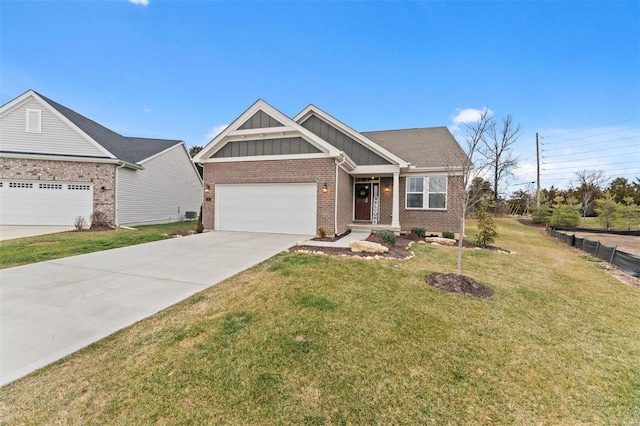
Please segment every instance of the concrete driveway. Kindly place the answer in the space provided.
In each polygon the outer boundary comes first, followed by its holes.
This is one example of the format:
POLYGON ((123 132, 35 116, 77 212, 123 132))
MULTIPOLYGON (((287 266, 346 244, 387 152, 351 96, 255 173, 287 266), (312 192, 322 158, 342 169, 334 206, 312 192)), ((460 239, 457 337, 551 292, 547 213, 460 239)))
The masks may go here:
POLYGON ((10 226, 4 225, 0 227, 0 241, 21 238, 42 235, 74 230, 74 226, 10 226))
POLYGON ((26 375, 83 347, 164 309, 196 293, 267 259, 300 241, 306 240, 310 236, 229 232, 210 232, 202 234, 160 241, 0 270, 0 386, 26 375))

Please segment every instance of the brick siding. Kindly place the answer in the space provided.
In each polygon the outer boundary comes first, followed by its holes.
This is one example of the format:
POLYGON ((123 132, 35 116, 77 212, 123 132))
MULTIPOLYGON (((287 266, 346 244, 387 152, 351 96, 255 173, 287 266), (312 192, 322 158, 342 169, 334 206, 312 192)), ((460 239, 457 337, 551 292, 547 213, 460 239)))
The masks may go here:
POLYGON ((309 183, 314 182, 318 184, 317 204, 317 228, 324 226, 328 235, 335 235, 335 161, 331 158, 318 158, 320 159, 278 160, 254 161, 219 163, 204 163, 204 185, 210 185, 211 193, 207 195, 203 204, 203 224, 206 229, 214 229, 214 216, 215 184, 248 183, 309 183), (326 183, 328 187, 327 193, 322 192, 322 187, 326 183))
POLYGON ((447 231, 458 233, 460 232, 460 217, 462 212, 460 199, 461 195, 462 177, 456 176, 450 176, 448 179, 447 210, 443 211, 431 210, 405 210, 405 200, 406 194, 405 190, 406 180, 405 176, 400 178, 400 223, 403 231, 409 231, 414 227, 420 227, 425 228, 427 232, 440 233, 447 231))
POLYGON ((45 160, 1 158, 0 163, 0 178, 7 179, 43 181, 82 182, 93 182, 93 209, 102 211, 106 214, 109 221, 113 223, 115 219, 115 164, 45 160), (99 190, 102 186, 106 187, 105 191, 99 190))

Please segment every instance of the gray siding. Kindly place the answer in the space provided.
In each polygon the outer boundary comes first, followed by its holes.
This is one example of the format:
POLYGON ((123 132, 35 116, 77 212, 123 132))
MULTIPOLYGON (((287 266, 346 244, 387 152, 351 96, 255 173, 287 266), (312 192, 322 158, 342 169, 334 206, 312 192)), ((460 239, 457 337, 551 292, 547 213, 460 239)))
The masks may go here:
POLYGON ((284 125, 282 124, 261 110, 257 112, 241 126, 237 129, 241 130, 262 128, 279 127, 284 125))
POLYGON ((143 163, 144 170, 118 169, 117 208, 117 217, 119 224, 127 225, 161 223, 166 223, 181 220, 186 211, 199 211, 202 202, 203 190, 200 180, 190 161, 187 153, 181 144, 143 163))
POLYGON ((0 118, 0 150, 5 151, 32 153, 65 155, 103 157, 107 157, 96 145, 88 141, 66 123, 52 113, 35 99, 32 98, 22 105, 0 118), (26 132, 26 109, 36 109, 41 111, 41 133, 34 133, 26 132))
POLYGON ((281 138, 261 140, 254 140, 230 142, 214 154, 212 158, 240 157, 251 156, 282 155, 292 154, 321 153, 319 149, 300 137, 294 137, 290 138, 281 138))
POLYGON ((313 115, 300 125, 323 139, 347 154, 357 165, 385 165, 391 163, 327 123, 313 115))

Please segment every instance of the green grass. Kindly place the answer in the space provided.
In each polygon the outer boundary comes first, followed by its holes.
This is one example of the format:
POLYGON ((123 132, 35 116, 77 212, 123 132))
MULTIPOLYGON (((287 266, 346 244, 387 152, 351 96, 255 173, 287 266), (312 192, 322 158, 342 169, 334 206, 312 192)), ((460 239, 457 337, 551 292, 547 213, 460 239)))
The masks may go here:
MULTIPOLYGON (((633 218, 630 223, 627 219, 621 218, 614 219, 612 229, 619 230, 628 230, 629 228, 632 230, 640 230, 640 217, 633 218)), ((604 229, 603 225, 600 222, 597 217, 589 217, 585 218, 581 218, 580 227, 595 229, 604 229)))
MULTIPOLYGON (((491 299, 475 299, 434 289, 423 282, 427 274, 455 270, 456 248, 415 245, 415 258, 405 261, 371 261, 289 253, 279 255, 150 318, 117 333, 0 390, 0 424, 281 424, 304 425, 362 424, 633 424, 640 421, 640 291, 605 274, 595 265, 542 235, 540 230, 508 220, 498 220, 500 235, 495 245, 517 252, 512 255, 465 249, 463 272, 496 291, 491 299)), ((469 239, 477 230, 470 222, 469 239)))
POLYGON ((195 222, 176 222, 168 224, 140 226, 134 231, 123 229, 118 229, 110 231, 90 232, 66 232, 4 241, 0 241, 0 269, 87 253, 149 242, 169 238, 166 234, 180 229, 191 230, 195 226, 195 222))

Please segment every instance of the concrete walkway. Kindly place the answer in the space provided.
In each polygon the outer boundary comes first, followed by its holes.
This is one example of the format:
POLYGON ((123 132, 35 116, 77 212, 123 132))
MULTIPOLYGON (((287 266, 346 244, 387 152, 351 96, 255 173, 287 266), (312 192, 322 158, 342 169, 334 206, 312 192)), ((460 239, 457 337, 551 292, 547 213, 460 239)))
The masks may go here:
POLYGON ((4 225, 0 227, 0 241, 21 238, 56 233, 74 230, 74 226, 12 226, 4 225))
POLYGON ((360 241, 365 240, 370 236, 371 232, 370 230, 352 230, 350 233, 339 239, 335 241, 317 241, 311 240, 304 241, 304 245, 310 246, 323 247, 331 247, 348 248, 350 247, 349 243, 352 241, 360 241))
POLYGON ((267 259, 298 242, 306 240, 310 236, 230 232, 211 232, 202 234, 166 240, 0 270, 0 386, 8 383, 172 305, 223 280, 267 259))

